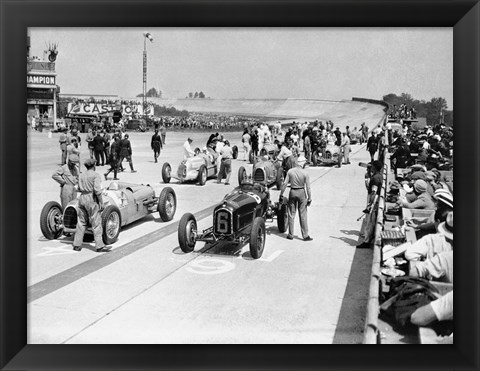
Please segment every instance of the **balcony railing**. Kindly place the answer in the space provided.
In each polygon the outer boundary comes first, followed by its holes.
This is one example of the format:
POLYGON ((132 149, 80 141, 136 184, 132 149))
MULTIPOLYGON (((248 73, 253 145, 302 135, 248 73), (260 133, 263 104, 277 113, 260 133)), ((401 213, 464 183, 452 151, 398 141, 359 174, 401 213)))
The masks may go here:
POLYGON ((33 70, 36 71, 50 71, 55 72, 55 63, 53 62, 32 61, 27 61, 27 72, 29 72, 33 70))

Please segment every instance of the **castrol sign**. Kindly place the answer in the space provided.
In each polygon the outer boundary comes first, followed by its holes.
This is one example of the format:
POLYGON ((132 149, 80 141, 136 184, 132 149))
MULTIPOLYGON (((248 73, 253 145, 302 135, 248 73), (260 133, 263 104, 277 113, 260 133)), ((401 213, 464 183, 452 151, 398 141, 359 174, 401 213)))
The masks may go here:
POLYGON ((126 115, 128 116, 134 114, 143 115, 143 110, 141 104, 134 105, 122 104, 94 103, 68 103, 68 114, 102 114, 114 111, 121 111, 122 115, 126 115))

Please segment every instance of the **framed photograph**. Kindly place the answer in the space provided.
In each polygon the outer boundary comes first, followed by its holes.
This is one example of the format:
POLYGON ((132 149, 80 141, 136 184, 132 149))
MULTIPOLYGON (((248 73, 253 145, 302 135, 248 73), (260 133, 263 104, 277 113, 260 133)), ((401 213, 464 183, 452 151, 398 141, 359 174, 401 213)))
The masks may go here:
MULTIPOLYGON (((142 370, 147 369, 348 370, 392 369, 478 370, 479 319, 478 184, 479 93, 480 5, 477 1, 352 1, 148 1, 38 2, 1 2, 1 53, 0 196, 0 260, 1 268, 0 367, 5 370, 80 369, 142 370), (261 191, 273 199, 262 218, 253 218, 251 233, 233 238, 240 247, 209 251, 191 241, 214 241, 246 226, 221 218, 222 209, 214 206, 248 176, 250 155, 244 144, 244 128, 265 126, 258 117, 269 118, 271 126, 312 121, 322 111, 345 131, 354 117, 373 128, 385 120, 384 99, 388 93, 408 93, 417 85, 413 98, 445 97, 457 125, 455 131, 456 226, 455 275, 457 291, 454 316, 454 343, 441 347, 388 347, 380 342, 374 347, 353 347, 370 343, 365 325, 372 256, 354 250, 358 236, 351 211, 343 211, 346 220, 337 235, 327 220, 321 225, 310 222, 310 235, 303 229, 287 235, 287 210, 282 208, 282 177, 270 177, 266 164, 263 173, 267 187, 246 193, 254 206, 263 202, 261 191), (112 201, 108 217, 100 217, 104 238, 79 241, 74 238, 77 214, 71 227, 65 215, 70 201, 57 203, 59 186, 50 178, 57 165, 68 165, 61 152, 63 128, 75 124, 81 135, 79 172, 84 172, 83 163, 93 162, 112 201), (95 147, 108 132, 118 133, 123 144, 130 134, 132 147, 119 155, 125 171, 106 167, 111 155, 95 147), (228 172, 229 151, 218 150, 218 159, 207 151, 218 131, 237 162, 225 180, 217 173, 228 172), (310 294, 302 295, 301 279, 317 269, 315 262, 324 258, 332 261, 316 279, 304 282, 310 294), (204 164, 189 178, 189 152, 202 155, 204 164), (393 90, 387 82, 398 70, 405 85, 393 90), (329 287, 328 293, 311 300, 313 285, 329 287), (61 216, 62 239, 51 242, 58 237, 54 219, 61 216), (355 104, 355 114, 345 116, 341 106, 355 104), (298 254, 301 267, 281 255, 298 254), (277 249, 264 249, 265 240, 276 241, 277 249), (325 241, 336 241, 337 252, 324 247, 325 241), (124 233, 120 250, 110 247, 124 233), (258 282, 241 280, 258 273, 258 282), (50 69, 58 57, 67 62, 50 69), (187 119, 181 112, 196 112, 187 119), (274 219, 272 228, 263 219, 274 219)), ((310 213, 339 213, 315 202, 323 197, 314 195, 310 213)), ((325 172, 314 177, 318 187, 325 172)), ((239 211, 244 199, 234 198, 239 211)))

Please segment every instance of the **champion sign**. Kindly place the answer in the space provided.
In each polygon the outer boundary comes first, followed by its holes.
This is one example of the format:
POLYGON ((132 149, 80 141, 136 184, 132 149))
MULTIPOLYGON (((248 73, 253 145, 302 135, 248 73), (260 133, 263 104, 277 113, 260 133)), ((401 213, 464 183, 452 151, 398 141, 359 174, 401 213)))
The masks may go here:
POLYGON ((55 85, 55 76, 35 75, 27 75, 27 84, 31 84, 48 85, 55 85))
POLYGON ((80 103, 76 104, 70 103, 68 105, 68 113, 95 114, 102 114, 118 110, 121 111, 122 115, 143 114, 142 106, 141 104, 135 105, 120 105, 114 104, 92 103, 80 103))

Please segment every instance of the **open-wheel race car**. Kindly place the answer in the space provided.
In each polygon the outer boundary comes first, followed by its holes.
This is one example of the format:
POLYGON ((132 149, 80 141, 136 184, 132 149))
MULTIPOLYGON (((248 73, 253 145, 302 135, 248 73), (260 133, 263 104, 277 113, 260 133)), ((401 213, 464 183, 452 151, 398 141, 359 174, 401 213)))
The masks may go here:
MULTIPOLYGON (((273 143, 265 143, 262 148, 259 152, 259 156, 263 156, 267 155, 271 158, 276 158, 276 157, 280 151, 277 144, 273 143)), ((250 150, 248 154, 249 160, 249 161, 252 165, 255 161, 256 157, 253 151, 254 150, 250 150)))
POLYGON ((213 212, 213 226, 203 231, 198 231, 196 219, 191 213, 187 213, 182 216, 178 229, 178 239, 181 250, 186 253, 193 252, 197 240, 212 243, 222 240, 238 244, 243 244, 249 241, 250 254, 255 259, 261 258, 264 249, 266 236, 265 221, 276 217, 278 229, 282 234, 286 231, 288 223, 287 208, 286 203, 275 203, 271 201, 268 188, 261 184, 243 183, 228 194, 224 198, 215 208, 213 212))
MULTIPOLYGON (((112 182, 103 192, 102 196, 105 207, 101 214, 103 233, 103 242, 108 245, 114 243, 118 237, 121 227, 134 222, 154 212, 159 212, 160 218, 165 222, 173 219, 177 203, 175 191, 170 187, 164 187, 157 197, 155 191, 150 185, 134 184, 119 182, 112 182)), ((42 233, 49 240, 58 238, 63 234, 75 233, 78 217, 78 199, 69 202, 64 211, 58 202, 50 201, 43 207, 40 217, 40 225, 42 233)), ((85 233, 93 234, 92 229, 89 225, 85 233)))
POLYGON ((267 187, 271 187, 275 185, 277 189, 280 189, 284 179, 284 171, 282 167, 281 161, 276 160, 272 159, 268 156, 264 156, 255 159, 251 175, 247 175, 246 167, 240 166, 238 173, 238 183, 239 185, 248 181, 251 180, 256 183, 260 183, 266 185, 267 187))
POLYGON ((204 186, 208 178, 216 177, 218 170, 217 161, 218 154, 212 150, 209 149, 202 152, 199 148, 195 148, 195 156, 194 156, 182 161, 179 165, 177 169, 176 175, 172 174, 172 170, 171 165, 167 162, 162 165, 162 178, 165 183, 169 183, 172 178, 178 179, 180 183, 187 181, 195 181, 204 186))
POLYGON ((343 160, 343 157, 341 153, 340 147, 329 141, 324 149, 319 148, 312 152, 312 164, 315 166, 331 166, 338 165, 340 168, 343 160))

